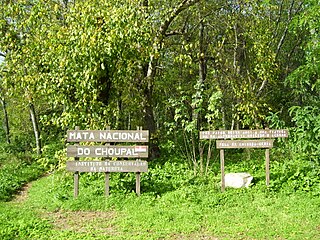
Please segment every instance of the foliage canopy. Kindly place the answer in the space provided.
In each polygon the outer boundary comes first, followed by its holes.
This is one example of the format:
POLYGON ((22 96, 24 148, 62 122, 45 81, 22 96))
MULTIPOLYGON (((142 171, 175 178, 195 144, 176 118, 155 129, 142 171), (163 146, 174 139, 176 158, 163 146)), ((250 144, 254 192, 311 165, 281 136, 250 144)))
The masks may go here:
MULTIPOLYGON (((103 128, 107 125, 117 129, 130 129, 139 125, 151 131, 152 144, 156 146, 178 146, 191 139, 192 150, 195 157, 201 153, 201 148, 196 151, 198 130, 207 129, 263 128, 277 125, 280 121, 284 127, 295 127, 298 133, 303 128, 299 120, 303 113, 309 120, 311 112, 306 110, 317 106, 319 100, 319 1, 217 1, 213 2, 192 0, 158 1, 125 0, 121 1, 57 1, 18 0, 4 2, 1 6, 0 32, 1 38, 0 49, 6 59, 1 68, 1 96, 8 102, 10 118, 18 105, 23 110, 27 104, 35 104, 44 135, 60 129, 71 128, 77 125, 83 128, 103 128), (175 141, 175 145, 169 143, 175 141)), ((23 114, 10 123, 18 127, 14 122, 27 122, 23 114)), ((297 133, 300 143, 305 140, 297 133)))

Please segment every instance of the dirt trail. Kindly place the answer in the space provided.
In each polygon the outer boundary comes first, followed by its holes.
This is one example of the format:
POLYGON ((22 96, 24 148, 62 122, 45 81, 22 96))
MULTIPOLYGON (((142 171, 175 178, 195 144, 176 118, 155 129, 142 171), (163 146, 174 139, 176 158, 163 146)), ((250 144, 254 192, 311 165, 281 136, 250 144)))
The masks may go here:
MULTIPOLYGON (((121 236, 121 232, 117 227, 115 223, 115 219, 120 215, 114 211, 109 211, 105 212, 99 211, 67 211, 61 210, 50 212, 41 209, 38 213, 40 218, 45 219, 50 222, 54 228, 59 231, 71 231, 73 232, 95 234, 102 236, 106 236, 110 237, 115 236, 121 236)), ((218 240, 218 238, 208 235, 199 233, 189 234, 176 234, 172 233, 174 234, 169 235, 167 239, 178 240, 189 240, 193 239, 210 240, 218 240)), ((12 201, 14 203, 22 203, 26 201, 28 197, 28 191, 32 186, 33 182, 26 183, 28 184, 23 185, 21 189, 17 192, 12 201)))
POLYGON ((15 194, 13 199, 12 202, 16 203, 20 203, 24 202, 27 198, 28 194, 28 191, 31 187, 33 182, 29 182, 29 183, 24 184, 20 190, 15 194))
MULTIPOLYGON (((43 211, 42 210, 38 213, 40 218, 48 220, 52 224, 55 229, 60 230, 65 230, 83 233, 95 232, 104 235, 113 235, 117 234, 116 227, 112 223, 116 216, 116 213, 112 211, 105 212, 97 211, 65 211, 61 210, 53 212, 43 211)), ((15 194, 11 202, 20 204, 26 201, 28 197, 28 191, 32 186, 33 182, 29 182, 22 186, 20 190, 15 194)))
POLYGON ((109 212, 93 211, 59 211, 55 212, 47 212, 42 214, 42 217, 48 220, 53 225, 55 229, 64 231, 65 230, 72 231, 80 233, 93 233, 111 236, 118 234, 116 226, 113 224, 113 220, 116 216, 116 212, 107 211, 109 212))

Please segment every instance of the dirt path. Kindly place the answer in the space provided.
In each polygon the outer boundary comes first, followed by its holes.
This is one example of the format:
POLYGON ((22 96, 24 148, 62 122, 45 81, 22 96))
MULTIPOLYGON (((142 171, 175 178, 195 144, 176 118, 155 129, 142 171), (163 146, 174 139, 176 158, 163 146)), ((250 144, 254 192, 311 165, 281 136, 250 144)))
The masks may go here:
POLYGON ((117 229, 113 222, 116 216, 116 212, 107 211, 109 212, 93 211, 59 211, 55 212, 46 212, 42 214, 43 218, 48 220, 53 225, 56 230, 65 231, 65 230, 70 231, 81 233, 93 233, 110 236, 116 235, 118 234, 117 229))
MULTIPOLYGON (((81 233, 85 233, 94 232, 99 234, 111 236, 117 234, 116 227, 112 223, 116 216, 116 213, 112 211, 105 212, 99 211, 65 211, 61 210, 53 212, 40 210, 39 217, 47 220, 53 225, 54 229, 62 231, 72 231, 81 233)), ((28 191, 32 186, 33 182, 29 182, 22 186, 22 187, 14 196, 11 202, 20 204, 25 202, 28 197, 28 191)))
MULTIPOLYGON (((40 210, 38 213, 39 218, 45 219, 52 225, 55 230, 60 231, 69 231, 86 234, 91 234, 99 236, 117 237, 121 236, 121 230, 118 229, 116 223, 116 218, 121 217, 118 212, 112 211, 68 211, 60 210, 52 212, 44 210, 40 210)), ((208 235, 199 233, 187 234, 176 234, 174 233, 170 235, 165 239, 178 240, 189 240, 193 239, 210 240, 218 240, 218 238, 208 235)), ((11 202, 20 204, 26 201, 28 197, 28 191, 32 186, 33 182, 29 182, 23 186, 19 192, 18 191, 11 202)))
POLYGON ((33 182, 29 182, 29 183, 24 184, 20 190, 16 193, 12 201, 12 202, 16 203, 20 203, 24 202, 27 198, 28 194, 28 191, 31 187, 33 182))

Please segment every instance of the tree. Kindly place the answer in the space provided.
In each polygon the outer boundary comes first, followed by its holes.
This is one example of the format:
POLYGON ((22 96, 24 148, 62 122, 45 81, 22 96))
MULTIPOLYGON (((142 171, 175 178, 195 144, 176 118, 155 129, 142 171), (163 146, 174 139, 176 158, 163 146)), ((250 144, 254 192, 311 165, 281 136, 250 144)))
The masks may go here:
POLYGON ((3 114, 3 127, 5 132, 6 140, 6 141, 9 145, 11 141, 10 139, 10 135, 9 120, 7 108, 7 104, 2 88, 0 88, 0 101, 2 106, 3 114))
MULTIPOLYGON (((8 114, 7 107, 7 103, 5 98, 5 94, 2 86, 0 88, 0 101, 2 106, 3 114, 3 126, 6 138, 6 141, 9 145, 11 141, 10 138, 10 132, 8 114)), ((5 53, 1 53, 0 51, 0 72, 3 71, 4 65, 5 53)), ((2 79, 1 76, 0 74, 0 79, 2 79)), ((1 86, 2 84, 2 82, 1 80, 1 86)))
MULTIPOLYGON (((21 103, 35 107, 41 126, 57 126, 61 129, 72 128, 78 125, 84 128, 103 128, 109 125, 113 128, 131 128, 142 125, 151 132, 151 157, 159 156, 159 145, 174 138, 179 146, 183 145, 188 158, 192 160, 196 171, 205 172, 205 149, 209 157, 211 147, 198 141, 199 130, 216 129, 260 128, 269 126, 265 117, 271 112, 280 112, 287 122, 291 120, 286 109, 295 103, 308 100, 302 92, 297 94, 299 84, 298 70, 285 82, 286 77, 301 65, 301 56, 307 56, 299 47, 313 43, 318 37, 308 38, 302 28, 291 28, 298 15, 310 11, 311 4, 292 0, 268 1, 201 1, 197 0, 153 1, 63 1, 34 1, 9 1, 10 5, 2 6, 1 37, 0 49, 8 54, 6 61, 7 72, 3 74, 3 84, 21 103)), ((304 62, 308 69, 318 50, 313 47, 314 55, 304 62)), ((313 89, 306 91, 314 97, 315 79, 311 77, 313 89)), ((301 72, 307 73, 301 66, 301 72)))
POLYGON ((320 134, 320 130, 319 126, 320 120, 320 114, 319 110, 320 98, 319 91, 320 93, 320 47, 319 43, 320 33, 319 35, 320 24, 318 20, 320 16, 320 12, 319 1, 309 0, 311 1, 304 2, 303 7, 304 11, 295 17, 292 27, 292 31, 302 39, 302 43, 303 55, 300 59, 301 63, 286 79, 287 86, 291 88, 292 94, 291 105, 289 109, 290 115, 293 123, 292 136, 292 149, 296 156, 296 157, 319 163, 319 156, 320 150, 319 146, 320 134))

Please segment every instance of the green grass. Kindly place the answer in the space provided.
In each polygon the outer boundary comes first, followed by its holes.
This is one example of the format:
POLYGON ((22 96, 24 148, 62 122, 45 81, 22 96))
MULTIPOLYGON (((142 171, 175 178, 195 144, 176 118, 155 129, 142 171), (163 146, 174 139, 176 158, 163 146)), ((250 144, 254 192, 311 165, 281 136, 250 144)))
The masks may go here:
POLYGON ((194 177, 192 171, 183 163, 150 164, 149 173, 142 173, 142 195, 138 198, 133 191, 135 184, 134 174, 111 174, 110 185, 110 195, 107 199, 104 195, 104 174, 82 174, 80 180, 80 194, 76 200, 73 196, 73 175, 63 170, 57 171, 32 183, 27 200, 23 201, 0 202, 0 239, 7 239, 190 239, 313 239, 320 239, 320 200, 318 188, 319 176, 315 175, 310 175, 309 170, 316 170, 309 167, 306 162, 288 161, 273 161, 271 172, 271 186, 267 190, 264 179, 264 161, 253 156, 251 160, 243 161, 232 161, 231 157, 227 161, 226 170, 231 171, 249 171, 255 176, 255 183, 248 189, 228 189, 222 194, 219 185, 218 163, 212 166, 216 173, 211 172, 208 178, 194 177), (307 185, 304 180, 313 176, 307 185))
MULTIPOLYGON (((29 209, 38 214, 38 221, 42 221, 42 235, 37 239, 103 239, 157 239, 195 239, 203 237, 214 237, 220 239, 316 239, 320 237, 320 199, 309 193, 299 192, 270 192, 259 187, 238 190, 230 189, 223 193, 217 188, 215 183, 185 186, 165 193, 160 196, 153 193, 147 192, 138 197, 133 193, 112 193, 108 199, 101 194, 93 191, 93 186, 83 186, 77 199, 73 199, 72 177, 62 173, 49 176, 35 182, 29 192, 29 197, 23 208, 29 209), (109 213, 113 218, 99 219, 99 223, 93 223, 91 218, 86 220, 94 227, 88 227, 84 232, 82 226, 57 229, 44 220, 58 212, 60 217, 51 217, 51 223, 60 220, 62 215, 72 212, 93 212, 93 216, 102 212, 109 213), (108 225, 107 229, 98 226, 108 225)), ((75 214, 69 221, 75 224, 80 215, 75 214)), ((103 180, 92 183, 103 185, 103 180)))
POLYGON ((31 209, 27 206, 21 205, 23 206, 10 203, 0 203, 0 236, 2 240, 9 239, 36 239, 44 233, 46 234, 51 231, 51 227, 47 221, 43 220, 31 209))
POLYGON ((229 189, 223 193, 210 185, 184 187, 180 189, 166 193, 161 196, 155 196, 149 193, 143 193, 139 198, 133 193, 113 193, 107 200, 104 196, 90 195, 90 189, 84 188, 78 199, 72 199, 72 188, 67 198, 60 198, 55 189, 61 183, 56 176, 52 175, 35 182, 29 192, 29 199, 21 205, 13 203, 4 203, 0 204, 1 212, 1 237, 11 236, 20 239, 48 239, 175 239, 195 239, 203 237, 214 237, 220 239, 320 239, 320 199, 307 193, 299 192, 290 194, 284 193, 272 193, 255 188, 238 190, 229 189), (103 218, 98 218, 101 212, 107 215, 103 218), (4 221, 6 216, 10 216, 9 221, 4 221), (85 218, 81 221, 81 216, 85 218))

